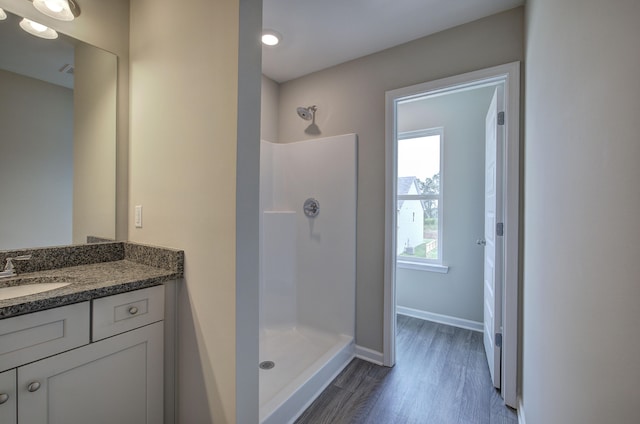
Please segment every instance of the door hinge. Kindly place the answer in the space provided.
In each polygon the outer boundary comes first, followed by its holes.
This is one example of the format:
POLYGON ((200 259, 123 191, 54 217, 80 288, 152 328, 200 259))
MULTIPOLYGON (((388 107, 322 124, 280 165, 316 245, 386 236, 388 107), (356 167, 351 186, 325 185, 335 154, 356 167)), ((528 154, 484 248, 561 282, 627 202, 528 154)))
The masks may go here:
POLYGON ((503 236, 504 232, 504 224, 502 223, 497 223, 496 228, 496 235, 499 236, 503 236))
POLYGON ((505 121, 505 112, 503 111, 501 112, 499 112, 497 116, 497 124, 500 125, 504 125, 505 121))
POLYGON ((502 348, 502 333, 496 333, 495 336, 495 343, 496 347, 502 348))

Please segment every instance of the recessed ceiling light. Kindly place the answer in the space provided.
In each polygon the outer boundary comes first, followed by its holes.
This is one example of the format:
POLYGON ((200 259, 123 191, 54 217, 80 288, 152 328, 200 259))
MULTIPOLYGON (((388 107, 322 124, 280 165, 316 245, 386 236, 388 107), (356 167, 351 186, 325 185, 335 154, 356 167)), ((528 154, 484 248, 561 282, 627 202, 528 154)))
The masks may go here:
POLYGON ((0 22, 1 20, 5 20, 7 19, 7 15, 6 14, 2 8, 0 8, 0 22))
POLYGON ((262 34, 262 43, 267 46, 274 46, 278 45, 281 41, 282 40, 282 36, 278 33, 276 31, 270 30, 264 30, 262 34))
POLYGON ((35 36, 46 39, 55 39, 59 36, 56 31, 46 26, 36 22, 30 20, 24 17, 20 23, 20 27, 27 32, 35 36))
POLYGON ((80 14, 80 10, 75 0, 33 0, 33 4, 36 9, 42 13, 52 18, 64 21, 71 21, 80 14))

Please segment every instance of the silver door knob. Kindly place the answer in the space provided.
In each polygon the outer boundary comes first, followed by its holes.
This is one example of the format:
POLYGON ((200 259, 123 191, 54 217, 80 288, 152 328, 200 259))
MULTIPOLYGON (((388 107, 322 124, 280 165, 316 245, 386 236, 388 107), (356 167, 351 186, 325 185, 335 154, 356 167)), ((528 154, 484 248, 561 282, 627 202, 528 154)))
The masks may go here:
POLYGON ((487 245, 486 244, 486 240, 484 239, 478 239, 476 242, 476 244, 483 246, 487 245))
POLYGON ((0 393, 0 405, 1 405, 5 403, 9 400, 9 395, 5 393, 0 393))
POLYGON ((42 385, 38 382, 37 381, 30 383, 27 388, 27 389, 29 392, 33 392, 37 391, 40 387, 42 385))
POLYGON ((134 315, 138 313, 138 308, 134 306, 131 306, 128 310, 129 314, 134 315))

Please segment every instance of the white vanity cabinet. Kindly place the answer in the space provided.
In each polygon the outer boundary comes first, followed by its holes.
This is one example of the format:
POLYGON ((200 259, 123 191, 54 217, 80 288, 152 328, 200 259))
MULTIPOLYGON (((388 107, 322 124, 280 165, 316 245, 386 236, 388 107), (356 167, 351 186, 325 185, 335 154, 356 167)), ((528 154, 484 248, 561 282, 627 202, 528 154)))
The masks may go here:
POLYGON ((0 423, 41 424, 163 424, 164 382, 164 286, 148 288, 93 300, 90 310, 88 302, 6 319, 0 322, 0 365, 5 355, 13 355, 10 363, 17 366, 0 373, 0 394, 10 390, 8 401, 0 406, 0 423), (69 323, 77 322, 81 317, 88 328, 92 328, 91 336, 82 328, 83 345, 54 354, 48 354, 36 360, 28 353, 34 336, 40 336, 40 344, 46 344, 71 335, 73 328, 69 323), (15 337, 13 326, 24 332, 25 322, 31 322, 41 314, 51 321, 52 312, 56 323, 45 322, 33 327, 26 326, 29 334, 15 337), (16 364, 20 357, 13 354, 17 348, 26 349, 22 356, 30 358, 25 362, 16 364), (52 329, 43 336, 43 327, 52 329), (12 342, 13 346, 3 342, 3 337, 12 342))

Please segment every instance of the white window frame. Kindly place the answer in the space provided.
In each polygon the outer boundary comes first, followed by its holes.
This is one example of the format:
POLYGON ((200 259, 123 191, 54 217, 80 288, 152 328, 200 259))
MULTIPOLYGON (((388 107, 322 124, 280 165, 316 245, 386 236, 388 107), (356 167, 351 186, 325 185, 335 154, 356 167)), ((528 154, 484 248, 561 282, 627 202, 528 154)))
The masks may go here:
POLYGON ((433 194, 427 195, 423 194, 417 195, 400 195, 396 193, 396 205, 398 200, 438 200, 438 228, 437 253, 438 259, 433 259, 409 257, 397 255, 396 259, 398 267, 403 268, 443 273, 448 272, 448 267, 443 264, 443 224, 444 214, 443 209, 444 205, 443 201, 444 185, 443 171, 444 159, 444 127, 436 127, 425 129, 397 133, 395 138, 394 147, 396 154, 395 181, 397 181, 397 159, 398 141, 439 135, 439 167, 440 181, 439 194, 435 195, 433 194))

